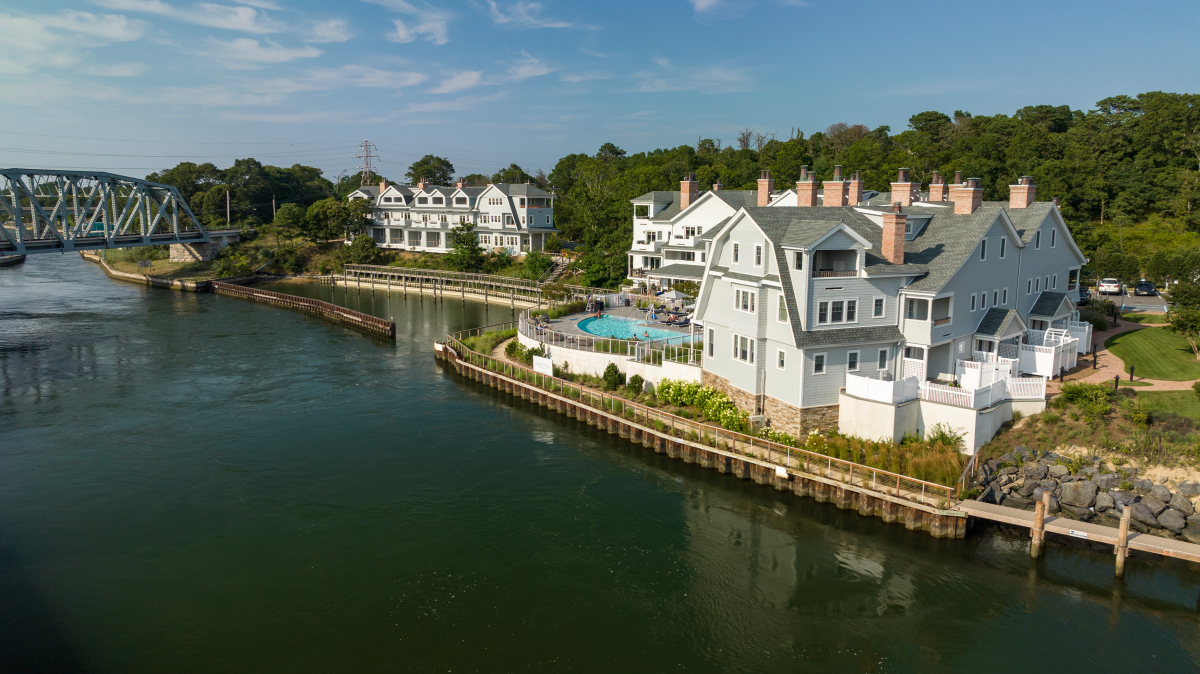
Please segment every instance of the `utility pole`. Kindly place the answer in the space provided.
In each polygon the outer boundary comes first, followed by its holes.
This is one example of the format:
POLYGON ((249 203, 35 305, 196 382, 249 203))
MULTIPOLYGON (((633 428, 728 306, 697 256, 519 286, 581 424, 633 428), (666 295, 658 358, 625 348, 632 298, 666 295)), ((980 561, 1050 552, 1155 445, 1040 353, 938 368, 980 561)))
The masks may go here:
POLYGON ((230 197, 230 193, 228 189, 227 192, 227 226, 231 226, 231 218, 230 197))
POLYGON ((377 148, 368 140, 364 140, 363 143, 354 146, 361 149, 362 153, 354 157, 364 160, 359 169, 361 173, 360 186, 366 186, 372 182, 373 167, 371 162, 373 158, 378 159, 377 148), (373 149, 376 154, 372 155, 373 149))
POLYGON ((273 193, 272 202, 272 208, 273 220, 276 214, 276 198, 274 194, 273 193))

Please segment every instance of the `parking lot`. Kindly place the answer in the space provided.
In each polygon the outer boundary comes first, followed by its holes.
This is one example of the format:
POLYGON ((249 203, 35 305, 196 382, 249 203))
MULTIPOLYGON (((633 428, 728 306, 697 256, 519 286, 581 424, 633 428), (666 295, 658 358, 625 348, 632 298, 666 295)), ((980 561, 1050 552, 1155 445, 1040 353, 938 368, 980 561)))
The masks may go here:
POLYGON ((1160 295, 1150 296, 1134 296, 1131 289, 1127 289, 1125 296, 1109 295, 1099 295, 1093 287, 1089 292, 1092 299, 1107 299, 1113 301, 1121 311, 1143 311, 1166 312, 1168 304, 1160 295))

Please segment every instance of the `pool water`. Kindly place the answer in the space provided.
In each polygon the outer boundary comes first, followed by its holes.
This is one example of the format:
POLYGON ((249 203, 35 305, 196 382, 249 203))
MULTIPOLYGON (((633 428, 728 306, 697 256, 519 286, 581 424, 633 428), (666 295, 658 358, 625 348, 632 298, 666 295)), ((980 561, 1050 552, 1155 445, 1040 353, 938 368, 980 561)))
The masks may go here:
MULTIPOLYGON (((678 333, 647 326, 645 321, 619 318, 605 315, 599 318, 592 317, 579 321, 578 326, 582 331, 598 336, 622 339, 645 339, 648 332, 650 339, 663 339, 682 336, 678 333)), ((686 338, 687 334, 681 335, 686 338)))

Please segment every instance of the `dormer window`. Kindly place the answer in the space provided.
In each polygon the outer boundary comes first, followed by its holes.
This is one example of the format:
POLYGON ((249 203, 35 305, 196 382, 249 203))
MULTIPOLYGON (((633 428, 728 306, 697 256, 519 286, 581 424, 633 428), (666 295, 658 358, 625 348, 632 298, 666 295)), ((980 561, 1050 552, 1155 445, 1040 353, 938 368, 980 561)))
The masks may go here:
POLYGON ((418 197, 417 199, 417 203, 420 204, 428 204, 428 198, 426 197, 418 197))
POLYGON ((388 203, 392 202, 392 197, 383 197, 382 200, 383 202, 388 203))
POLYGON ((469 200, 465 197, 455 197, 455 204, 458 205, 466 205, 468 201, 469 200))
POLYGON ((433 197, 432 202, 433 204, 438 205, 443 205, 444 201, 443 197, 438 196, 440 197, 433 197))

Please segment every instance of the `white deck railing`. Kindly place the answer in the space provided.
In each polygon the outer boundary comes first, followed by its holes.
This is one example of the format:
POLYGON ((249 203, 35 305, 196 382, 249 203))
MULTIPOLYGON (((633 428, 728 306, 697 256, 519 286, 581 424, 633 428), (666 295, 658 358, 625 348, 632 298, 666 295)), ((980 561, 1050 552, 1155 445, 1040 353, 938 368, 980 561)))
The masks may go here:
POLYGON ((892 404, 897 404, 917 399, 918 380, 914 377, 907 378, 896 381, 874 379, 861 375, 847 374, 846 383, 846 393, 864 399, 892 404))
POLYGON ((918 397, 927 401, 978 410, 983 409, 999 403, 1006 399, 1006 380, 1001 379, 989 385, 972 390, 929 382, 921 382, 919 386, 918 397))
POLYGON ((904 357, 902 360, 902 370, 901 375, 902 379, 915 378, 922 381, 925 377, 925 364, 923 360, 915 359, 904 357))
POLYGON ((1021 377, 1011 378, 1006 381, 1007 394, 1010 399, 1021 399, 1025 400, 1034 399, 1045 399, 1046 393, 1046 385, 1047 379, 1044 377, 1037 376, 1033 377, 1021 377))

